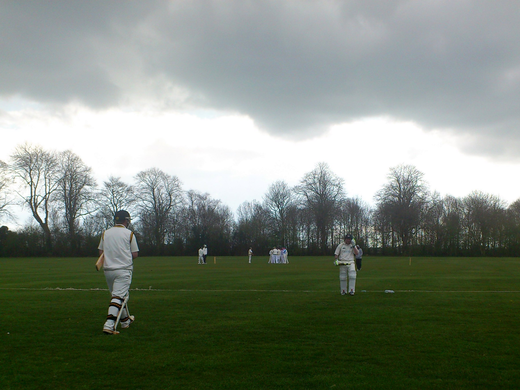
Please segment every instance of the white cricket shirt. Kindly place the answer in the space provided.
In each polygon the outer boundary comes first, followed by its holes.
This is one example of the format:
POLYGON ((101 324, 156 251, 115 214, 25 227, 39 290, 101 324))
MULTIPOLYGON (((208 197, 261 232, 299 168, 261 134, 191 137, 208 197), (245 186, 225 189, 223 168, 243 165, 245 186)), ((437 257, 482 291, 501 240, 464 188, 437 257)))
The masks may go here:
POLYGON ((354 259, 354 254, 352 246, 352 244, 348 244, 343 243, 339 244, 335 251, 335 255, 339 256, 338 257, 338 260, 343 261, 353 261, 354 259))
POLYGON ((133 269, 133 261, 132 252, 138 252, 139 250, 135 236, 132 232, 123 225, 116 225, 106 231, 105 231, 101 238, 101 239, 98 249, 104 251, 104 270, 133 269))

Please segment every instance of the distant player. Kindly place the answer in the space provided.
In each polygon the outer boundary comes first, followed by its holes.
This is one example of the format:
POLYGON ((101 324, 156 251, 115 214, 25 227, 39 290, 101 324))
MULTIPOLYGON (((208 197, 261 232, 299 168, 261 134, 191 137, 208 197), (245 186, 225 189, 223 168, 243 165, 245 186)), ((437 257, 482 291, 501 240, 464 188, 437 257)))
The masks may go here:
POLYGON ((207 244, 204 244, 203 249, 203 263, 206 264, 207 255, 208 253, 208 249, 206 245, 207 244))
POLYGON ((281 250, 279 248, 275 247, 274 249, 273 247, 273 252, 274 262, 277 264, 281 263, 280 262, 281 254, 281 250))
POLYGON ((198 254, 198 264, 204 264, 204 254, 202 246, 200 249, 199 247, 198 254))
POLYGON ((356 267, 358 271, 361 269, 362 265, 362 260, 363 252, 362 248, 358 245, 356 245, 357 251, 358 249, 358 253, 355 257, 356 261, 356 267))
POLYGON ((344 237, 344 242, 339 245, 338 246, 335 251, 335 259, 340 262, 339 267, 340 290, 342 295, 346 295, 348 290, 348 294, 353 295, 355 294, 356 273, 355 256, 358 255, 358 250, 352 243, 353 236, 349 233, 344 237), (348 275, 348 289, 347 286, 347 273, 348 275))
MULTIPOLYGON (((131 220, 128 212, 124 210, 120 210, 115 213, 114 226, 103 233, 100 243, 98 247, 100 255, 104 253, 104 272, 111 298, 106 321, 103 327, 103 332, 110 335, 119 333, 115 328, 115 323, 123 302, 129 291, 132 279, 133 267, 133 260, 138 257, 139 250, 134 233, 128 229, 131 220)), ((134 320, 134 316, 130 316, 125 306, 121 315, 121 328, 128 328, 134 320)))
POLYGON ((288 252, 286 248, 282 248, 281 251, 281 255, 282 263, 284 263, 284 264, 288 263, 288 252))
POLYGON ((251 264, 252 259, 253 251, 251 246, 248 251, 249 264, 250 262, 251 264))

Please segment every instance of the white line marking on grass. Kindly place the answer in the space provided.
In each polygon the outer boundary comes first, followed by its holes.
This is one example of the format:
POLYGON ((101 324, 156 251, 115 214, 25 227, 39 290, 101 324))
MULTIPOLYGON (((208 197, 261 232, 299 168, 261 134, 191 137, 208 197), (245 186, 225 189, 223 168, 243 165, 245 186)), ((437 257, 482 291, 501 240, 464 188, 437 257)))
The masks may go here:
POLYGON ((74 288, 70 287, 66 288, 58 287, 53 288, 49 287, 43 288, 30 288, 15 287, 11 288, 0 288, 0 290, 13 290, 34 291, 108 291, 108 289, 94 288, 74 288))
MULTIPOLYGON (((165 292, 271 292, 294 293, 325 293, 330 291, 295 290, 267 290, 253 289, 243 290, 221 289, 209 289, 205 290, 195 289, 163 289, 141 288, 133 288, 129 291, 134 291, 165 292)), ((66 288, 57 287, 53 288, 49 287, 45 288, 18 288, 15 287, 11 288, 0 288, 0 290, 12 290, 35 291, 108 291, 108 289, 94 288, 74 288, 70 287, 66 288)))
POLYGON ((455 290, 451 291, 437 290, 439 291, 429 290, 395 290, 395 292, 408 293, 520 293, 520 291, 479 291, 473 290, 463 291, 459 291, 455 290))
MULTIPOLYGON (((253 289, 246 289, 242 290, 234 289, 207 289, 203 290, 199 289, 162 289, 140 288, 133 288, 129 290, 142 292, 146 291, 153 292, 255 292, 278 293, 331 293, 334 291, 328 290, 275 290, 253 289)), ((15 287, 9 288, 0 288, 0 290, 42 291, 109 291, 105 288, 76 288, 70 287, 64 288, 60 287, 32 288, 15 287)), ((488 291, 466 290, 468 291, 454 290, 449 291, 447 290, 392 290, 396 293, 492 293, 496 294, 505 293, 520 293, 520 291, 488 291)), ((385 293, 385 290, 364 290, 357 293, 385 293)))

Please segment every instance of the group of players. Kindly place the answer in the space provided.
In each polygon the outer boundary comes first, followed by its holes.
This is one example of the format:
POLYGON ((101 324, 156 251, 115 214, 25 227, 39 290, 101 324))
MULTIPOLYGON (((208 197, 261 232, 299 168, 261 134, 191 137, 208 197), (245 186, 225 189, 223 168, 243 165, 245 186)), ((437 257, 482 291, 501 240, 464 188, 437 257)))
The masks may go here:
MULTIPOLYGON (((125 304, 128 300, 133 270, 133 260, 138 257, 139 250, 135 236, 132 231, 128 228, 131 221, 130 214, 124 210, 115 212, 114 226, 103 233, 98 248, 100 256, 104 255, 104 262, 103 267, 106 280, 111 297, 106 320, 103 326, 103 333, 111 335, 120 333, 116 330, 118 318, 121 322, 121 328, 128 328, 135 318, 129 314, 125 304)), ((362 250, 355 242, 351 234, 347 234, 341 244, 335 250, 335 263, 339 268, 340 289, 341 295, 355 295, 356 272, 361 268, 362 250)), ((275 247, 269 251, 269 264, 280 264, 289 263, 287 248, 275 247)), ((199 264, 206 264, 207 246, 205 245, 199 249, 199 264)), ((252 248, 248 248, 249 264, 253 254, 252 248)))
POLYGON ((274 248, 269 251, 269 259, 268 263, 271 264, 284 264, 289 263, 288 258, 288 252, 286 248, 280 247, 272 247, 274 248))

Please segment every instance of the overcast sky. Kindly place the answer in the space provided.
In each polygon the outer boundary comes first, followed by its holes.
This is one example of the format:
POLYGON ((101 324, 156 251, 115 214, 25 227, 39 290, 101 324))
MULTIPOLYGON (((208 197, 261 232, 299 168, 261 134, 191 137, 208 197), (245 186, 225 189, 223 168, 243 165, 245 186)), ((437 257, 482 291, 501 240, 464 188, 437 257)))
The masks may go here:
POLYGON ((345 179, 346 193, 372 203, 375 192, 383 186, 390 168, 402 164, 414 165, 424 173, 432 191, 463 197, 476 190, 499 196, 508 203, 520 198, 520 188, 517 183, 520 162, 520 7, 516 1, 303 1, 165 1, 12 1, 0 1, 0 160, 8 162, 16 145, 28 142, 59 151, 70 149, 92 167, 99 184, 113 174, 130 183, 138 172, 155 166, 180 179, 184 188, 208 193, 234 210, 244 201, 261 200, 269 185, 280 179, 293 186, 319 162, 327 162, 333 172, 345 179))

